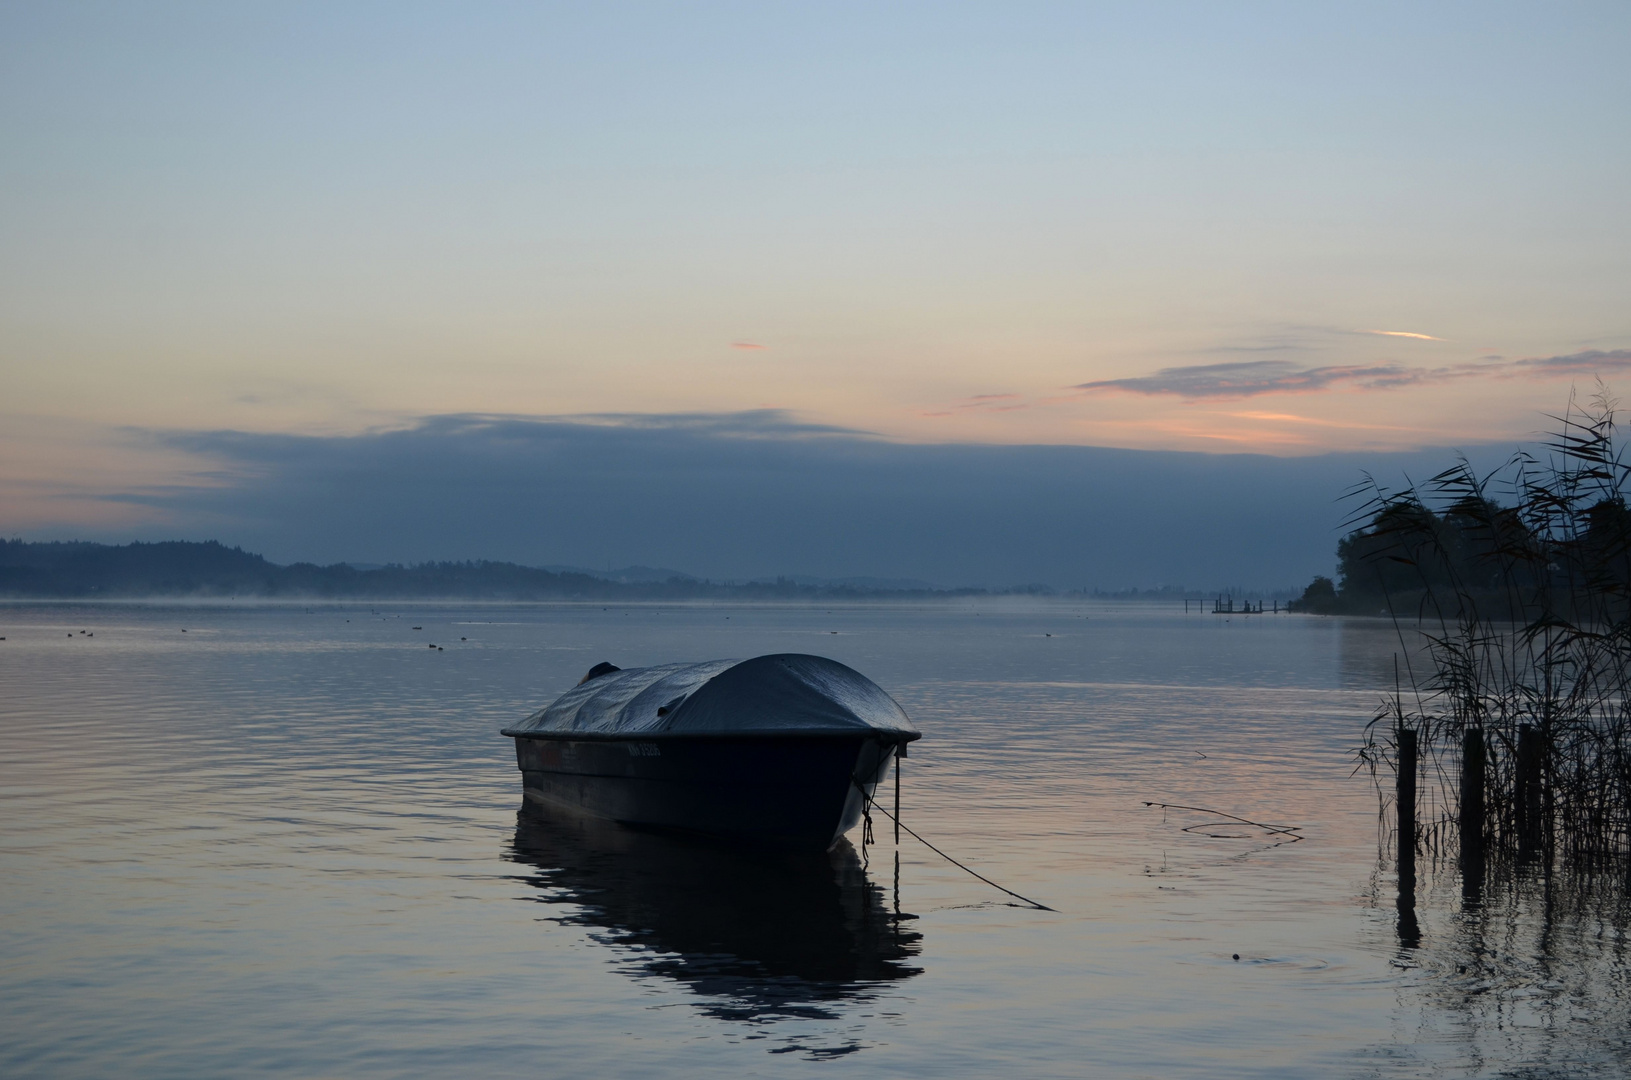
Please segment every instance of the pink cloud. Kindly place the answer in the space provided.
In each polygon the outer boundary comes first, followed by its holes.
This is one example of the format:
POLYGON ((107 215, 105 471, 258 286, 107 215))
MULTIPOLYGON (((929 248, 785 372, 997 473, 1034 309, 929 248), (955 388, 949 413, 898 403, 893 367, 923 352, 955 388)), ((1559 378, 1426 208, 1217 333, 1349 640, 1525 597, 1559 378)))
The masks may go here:
POLYGON ((1029 405, 1020 401, 1021 395, 1009 393, 972 395, 956 405, 956 409, 977 409, 989 412, 1013 411, 1028 408, 1029 405), (1011 404, 1001 404, 1004 402, 1014 402, 1011 404))
POLYGON ((1391 330, 1370 329, 1358 331, 1359 333, 1391 337, 1423 340, 1443 343, 1446 339, 1415 332, 1391 330))

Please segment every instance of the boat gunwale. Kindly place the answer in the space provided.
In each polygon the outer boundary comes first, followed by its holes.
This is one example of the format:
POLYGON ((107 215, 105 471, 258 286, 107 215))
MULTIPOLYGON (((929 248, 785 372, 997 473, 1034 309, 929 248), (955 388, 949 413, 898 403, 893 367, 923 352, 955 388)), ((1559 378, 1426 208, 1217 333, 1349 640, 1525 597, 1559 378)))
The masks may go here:
POLYGON ((837 730, 828 728, 764 730, 760 731, 700 732, 672 731, 637 732, 547 731, 506 728, 499 732, 505 737, 563 741, 626 741, 635 742, 693 740, 720 741, 733 740, 796 739, 871 739, 886 744, 898 745, 921 739, 922 732, 868 728, 837 730))

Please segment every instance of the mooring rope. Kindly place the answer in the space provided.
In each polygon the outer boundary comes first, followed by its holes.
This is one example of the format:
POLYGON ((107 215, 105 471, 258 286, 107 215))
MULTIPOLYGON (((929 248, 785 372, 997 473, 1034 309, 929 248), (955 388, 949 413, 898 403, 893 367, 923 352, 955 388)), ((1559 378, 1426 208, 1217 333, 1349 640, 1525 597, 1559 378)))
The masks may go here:
POLYGON ((904 824, 898 818, 876 802, 859 781, 852 777, 852 783, 862 795, 867 808, 875 808, 893 821, 896 826, 949 862, 976 878, 1038 910, 1055 912, 1055 909, 1026 897, 1002 886, 957 860, 931 843, 904 824))

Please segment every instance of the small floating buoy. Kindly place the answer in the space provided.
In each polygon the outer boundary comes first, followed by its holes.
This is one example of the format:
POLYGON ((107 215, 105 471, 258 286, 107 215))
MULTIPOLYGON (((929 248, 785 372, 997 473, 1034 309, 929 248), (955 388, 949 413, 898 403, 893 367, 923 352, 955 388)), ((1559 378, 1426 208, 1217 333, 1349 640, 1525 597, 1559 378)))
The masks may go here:
POLYGON ((436 647, 438 651, 444 651, 442 647, 438 646, 436 647))
POLYGON ((465 637, 461 637, 460 641, 465 641, 468 639, 465 637))
POLYGON ((1238 962, 1240 959, 1240 955, 1237 953, 1233 955, 1233 960, 1238 962))

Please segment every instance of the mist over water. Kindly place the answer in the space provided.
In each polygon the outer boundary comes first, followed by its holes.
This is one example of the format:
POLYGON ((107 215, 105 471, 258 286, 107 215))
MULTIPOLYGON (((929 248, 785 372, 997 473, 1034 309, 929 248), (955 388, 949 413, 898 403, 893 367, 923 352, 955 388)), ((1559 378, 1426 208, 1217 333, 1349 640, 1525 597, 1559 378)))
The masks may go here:
POLYGON ((0 617, 0 1074, 23 1076, 717 1075, 818 1070, 957 1076, 1354 1076, 1623 1075, 1629 1061, 1625 906, 1616 893, 1498 881, 1481 909, 1462 911, 1453 873, 1426 868, 1417 948, 1402 943, 1372 789, 1350 754, 1392 674, 1393 637, 1381 621, 1188 614, 1177 608, 987 600, 918 606, 800 607, 5 605, 0 617), (771 858, 524 810, 511 742, 496 732, 563 691, 600 659, 624 666, 788 651, 821 653, 852 665, 894 694, 925 734, 903 766, 904 820, 985 875, 1058 910, 1026 910, 907 839, 897 854, 886 820, 869 850, 843 845, 819 859, 771 858), (1298 830, 1299 841, 1188 810, 1147 808, 1146 801, 1206 808, 1298 830))

